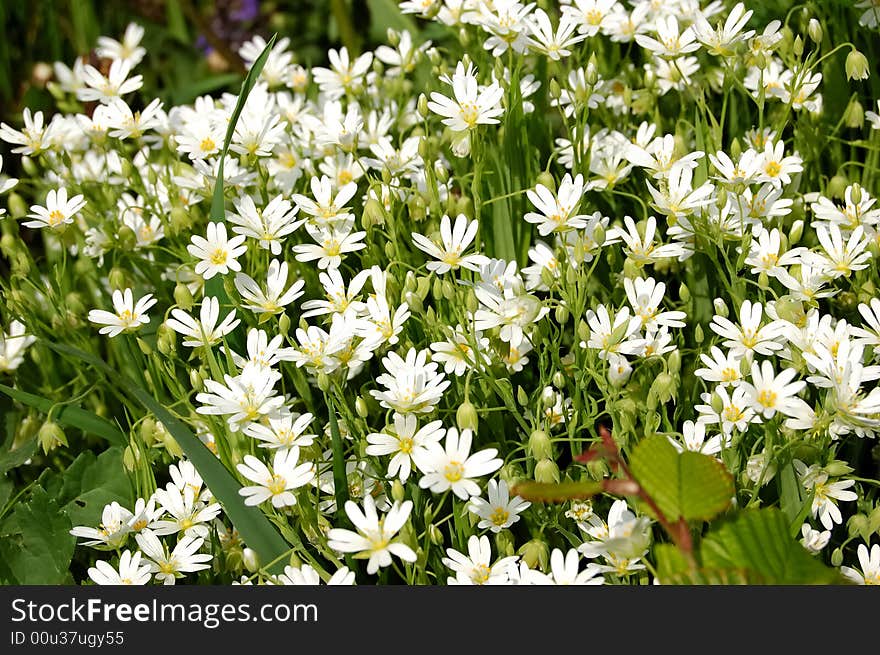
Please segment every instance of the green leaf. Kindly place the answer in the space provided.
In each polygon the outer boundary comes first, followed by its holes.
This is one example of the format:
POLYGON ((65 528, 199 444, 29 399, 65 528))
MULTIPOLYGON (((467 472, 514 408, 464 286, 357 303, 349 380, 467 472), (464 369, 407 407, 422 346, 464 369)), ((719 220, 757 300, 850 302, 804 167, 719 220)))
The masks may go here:
POLYGON ((671 523, 676 523, 680 517, 686 520, 709 520, 723 511, 729 506, 735 491, 732 477, 721 462, 710 456, 692 451, 678 452, 666 436, 654 435, 641 441, 633 451, 629 459, 629 466, 634 477, 671 523))
POLYGON ((237 122, 246 103, 248 95, 255 85, 277 38, 275 33, 269 40, 265 48, 254 62, 243 82, 236 105, 231 115, 220 156, 217 179, 215 184, 210 211, 210 219, 217 221, 225 221, 225 207, 223 174, 225 158, 234 133, 237 122))
POLYGON ((527 500, 535 502, 555 503, 573 499, 588 499, 602 492, 604 485, 600 482, 579 482, 543 483, 532 481, 526 481, 515 484, 511 492, 527 500))
POLYGON ((43 341, 46 346, 60 353, 74 357, 90 364, 102 372, 126 393, 138 401, 158 419, 175 439, 195 467, 214 496, 222 505, 226 514, 247 544, 256 551, 261 562, 274 562, 273 571, 283 569, 284 562, 279 560, 291 549, 258 507, 245 505, 239 493, 240 486, 230 473, 208 448, 196 437, 186 424, 174 416, 145 390, 128 378, 122 375, 96 356, 65 344, 43 341))
POLYGON ((55 401, 0 384, 0 391, 13 399, 48 414, 52 407, 56 408, 52 414, 53 420, 64 426, 77 428, 86 433, 101 437, 115 445, 127 445, 127 439, 120 429, 108 420, 79 407, 71 405, 58 405, 55 401))
POLYGON ((704 566, 709 569, 728 569, 744 570, 751 580, 761 579, 768 584, 829 584, 841 582, 841 578, 837 571, 828 567, 808 553, 799 542, 795 541, 789 534, 789 522, 781 511, 775 508, 741 511, 735 518, 713 531, 703 540, 700 550, 704 566))
POLYGON ((759 585, 770 584, 764 578, 752 571, 740 569, 720 569, 701 568, 697 569, 680 571, 660 577, 661 585, 759 585))
POLYGON ((339 430, 334 403, 330 394, 324 394, 330 418, 330 425, 332 444, 334 491, 336 502, 336 513, 343 513, 345 503, 349 498, 349 492, 342 438, 339 430))
POLYGON ((88 451, 81 454, 62 475, 63 485, 57 499, 65 504, 63 508, 74 526, 81 525, 93 526, 99 523, 104 506, 114 501, 119 502, 122 506, 132 509, 134 500, 131 486, 123 464, 123 447, 113 447, 95 457, 94 452, 88 451))
POLYGON ((670 577, 687 572, 689 568, 689 564, 683 553, 677 546, 667 543, 656 544, 653 551, 658 576, 663 583, 670 577))
MULTIPOLYGON (((217 175, 213 192, 209 216, 212 221, 225 221, 224 172, 224 164, 237 122, 246 103, 248 95, 255 85, 277 38, 275 33, 269 40, 265 48, 254 62, 243 82, 235 107, 231 115, 219 161, 217 175)), ((225 289, 221 276, 213 276, 206 284, 205 296, 216 296, 221 306, 227 306, 230 302, 229 297, 225 289)), ((241 348, 241 328, 230 333, 228 340, 237 349, 241 348)))
POLYGON ((70 583, 71 579, 68 571, 75 547, 75 538, 68 532, 73 526, 56 501, 37 485, 32 491, 29 502, 17 505, 13 515, 17 533, 0 538, 0 573, 15 583, 25 585, 70 583))
POLYGON ((35 453, 37 444, 37 437, 32 437, 16 449, 0 454, 0 476, 12 469, 22 465, 35 453))

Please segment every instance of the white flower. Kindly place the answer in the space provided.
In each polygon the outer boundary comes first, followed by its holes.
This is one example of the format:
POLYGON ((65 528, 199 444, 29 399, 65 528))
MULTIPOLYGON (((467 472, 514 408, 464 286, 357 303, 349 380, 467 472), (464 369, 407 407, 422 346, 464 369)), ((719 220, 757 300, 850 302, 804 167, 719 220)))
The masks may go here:
POLYGON ((420 233, 412 233, 412 239, 417 248, 440 261, 428 262, 426 266, 428 270, 440 275, 460 267, 474 271, 478 271, 481 266, 488 262, 488 258, 478 254, 465 255, 461 254, 472 244, 478 229, 478 221, 468 221, 464 214, 459 214, 453 227, 449 215, 442 216, 440 227, 441 244, 438 245, 420 233))
POLYGON ((357 553, 356 557, 368 558, 367 573, 374 574, 380 569, 391 565, 391 556, 394 555, 406 562, 416 562, 416 555, 410 547, 395 540, 395 536, 407 521, 414 505, 408 500, 401 504, 396 502, 384 517, 379 518, 372 495, 367 494, 364 498, 363 510, 352 501, 347 501, 345 505, 346 513, 358 532, 333 527, 328 533, 328 544, 331 549, 346 553, 357 553))
POLYGON ((63 188, 56 189, 50 189, 47 194, 45 206, 35 205, 30 207, 31 213, 27 215, 35 220, 23 222, 23 226, 34 228, 57 228, 62 225, 73 223, 73 218, 86 204, 84 196, 80 194, 68 199, 67 191, 63 188))
POLYGON ((591 559, 603 557, 608 564, 599 566, 597 571, 608 571, 621 575, 646 568, 637 562, 646 553, 650 542, 650 520, 646 517, 636 517, 628 508, 625 500, 621 499, 614 502, 609 511, 607 522, 595 515, 590 516, 586 523, 578 523, 579 528, 587 534, 589 540, 576 549, 586 557, 591 559))
POLYGON ((857 551, 859 561, 861 568, 861 572, 845 566, 840 569, 843 575, 857 584, 864 585, 880 585, 880 545, 874 544, 869 552, 867 545, 863 544, 859 544, 857 551))
POLYGON ((489 529, 493 532, 497 533, 519 521, 521 512, 528 508, 532 504, 517 496, 510 498, 507 483, 503 480, 490 480, 487 489, 488 500, 478 497, 472 497, 468 506, 469 511, 477 515, 481 519, 476 526, 481 529, 489 529))
POLYGON ((744 6, 741 2, 734 6, 723 25, 719 24, 717 29, 713 29, 705 16, 696 11, 693 27, 696 37, 706 48, 710 54, 718 56, 727 57, 733 54, 736 45, 749 39, 754 35, 754 30, 742 31, 752 15, 752 10, 746 11, 744 6))
POLYGON ((674 58, 684 54, 698 50, 700 46, 696 39, 693 27, 687 27, 684 31, 680 31, 678 20, 674 15, 669 14, 657 19, 655 23, 656 39, 643 34, 636 34, 635 39, 638 44, 660 56, 674 58))
POLYGON ((785 369, 778 376, 774 374, 773 365, 770 361, 765 360, 759 365, 757 361, 752 364, 751 371, 752 382, 743 382, 739 388, 745 391, 750 406, 758 413, 769 419, 778 411, 788 416, 796 417, 802 414, 806 403, 795 395, 807 386, 805 381, 792 381, 797 374, 796 370, 792 368, 785 369))
POLYGON ((246 302, 243 307, 253 312, 263 314, 275 314, 280 312, 298 298, 303 295, 304 281, 298 280, 287 288, 288 268, 288 263, 273 259, 268 266, 265 290, 251 277, 243 273, 237 273, 234 280, 236 288, 246 302))
POLYGON ((251 196, 245 195, 235 201, 235 212, 227 212, 227 220, 236 226, 232 228, 233 233, 257 239, 261 248, 269 250, 275 256, 281 254, 283 240, 296 229, 297 225, 295 218, 299 207, 292 207, 289 201, 285 200, 280 194, 274 198, 261 210, 257 208, 251 196))
POLYGON ((707 367, 694 370, 694 375, 707 382, 713 382, 723 386, 737 386, 743 377, 739 358, 732 350, 725 354, 717 345, 710 348, 711 356, 705 353, 700 353, 700 359, 707 367))
POLYGON ((327 54, 332 68, 315 67, 311 70, 313 77, 323 93, 332 99, 340 98, 347 92, 353 91, 362 85, 363 78, 370 69, 373 57, 373 52, 367 52, 359 56, 352 62, 346 47, 342 47, 338 51, 330 49, 327 54))
POLYGON ((551 573, 547 575, 537 571, 530 571, 531 584, 536 585, 604 585, 604 578, 601 574, 601 567, 593 563, 589 563, 583 570, 579 570, 580 556, 576 548, 569 549, 564 555, 562 550, 554 548, 550 556, 551 573))
POLYGON ((508 583, 508 571, 515 563, 518 557, 514 556, 505 557, 492 564, 492 558, 491 545, 488 537, 472 535, 468 540, 468 551, 467 556, 452 548, 446 549, 447 556, 442 559, 443 564, 453 571, 456 576, 448 578, 447 583, 461 585, 503 585, 508 583))
POLYGON ((344 205, 357 193, 357 183, 350 182, 341 187, 334 196, 332 181, 328 176, 322 176, 321 178, 311 177, 310 186, 314 200, 302 194, 295 194, 291 197, 302 212, 312 217, 312 221, 317 225, 322 226, 346 222, 354 217, 344 205))
POLYGON ((659 306, 665 294, 666 286, 663 282, 658 283, 652 278, 637 278, 633 279, 624 278, 624 287, 627 297, 636 315, 641 321, 642 330, 654 332, 663 327, 671 327, 680 328, 685 327, 686 312, 678 311, 660 311, 659 306))
POLYGON ((269 375, 257 369, 246 369, 241 375, 234 377, 224 373, 225 384, 209 379, 204 381, 206 391, 197 394, 196 401, 203 404, 195 409, 199 414, 218 415, 226 415, 228 424, 233 432, 237 432, 243 427, 266 416, 272 416, 283 404, 284 398, 275 394, 274 385, 281 374, 269 375))
POLYGON ((556 193, 552 191, 542 184, 537 184, 534 190, 528 189, 526 194, 531 203, 541 212, 528 212, 524 218, 528 223, 538 224, 538 231, 541 236, 546 236, 555 232, 559 233, 587 227, 587 215, 578 213, 580 202, 584 194, 584 183, 583 176, 579 173, 573 180, 570 174, 566 174, 563 178, 556 193))
POLYGON ((175 307, 171 312, 172 318, 166 320, 165 324, 173 330, 189 338, 183 341, 183 345, 193 347, 204 346, 209 347, 219 342, 223 337, 233 331, 240 321, 235 318, 235 309, 231 310, 218 326, 217 322, 219 315, 219 300, 215 297, 205 297, 202 302, 200 310, 200 319, 196 320, 184 311, 175 307))
POLYGON ((669 436, 669 440, 679 453, 685 450, 701 453, 708 455, 714 455, 720 452, 722 448, 722 439, 721 435, 716 435, 706 439, 706 423, 699 421, 695 422, 689 420, 684 422, 682 430, 682 444, 669 436))
POLYGON ((296 260, 301 262, 318 261, 319 269, 331 269, 339 267, 345 254, 366 248, 367 244, 362 241, 366 235, 365 231, 352 232, 352 222, 342 223, 338 228, 329 228, 317 227, 309 224, 305 228, 316 244, 298 244, 293 247, 296 260))
POLYGON ((681 244, 655 245, 654 240, 656 233, 656 220, 655 216, 649 216, 645 223, 644 236, 640 234, 634 221, 630 216, 624 216, 625 229, 618 226, 608 230, 605 243, 610 244, 621 240, 625 242, 624 253, 639 265, 650 263, 666 258, 678 258, 687 253, 681 244))
MULTIPOLYGON (((304 586, 317 586, 321 584, 321 578, 317 571, 309 564, 304 564, 300 567, 286 566, 283 574, 279 575, 277 580, 281 585, 304 586)), ((343 566, 332 575, 327 582, 327 586, 350 586, 355 584, 355 573, 349 570, 348 567, 343 566)))
POLYGON ((118 569, 111 566, 108 562, 100 560, 96 562, 95 566, 88 569, 89 578, 99 585, 145 585, 151 580, 150 565, 141 565, 141 555, 139 551, 133 554, 127 549, 121 554, 118 564, 118 569))
POLYGON ((13 319, 9 325, 8 332, 0 331, 0 373, 10 373, 15 370, 23 363, 26 350, 30 345, 36 341, 36 337, 26 334, 26 328, 20 321, 13 319))
POLYGON ((249 480, 256 483, 256 486, 245 486, 238 491, 245 498, 245 505, 257 505, 271 499, 272 505, 277 508, 295 505, 297 501, 292 491, 309 483, 315 476, 315 467, 310 461, 299 465, 299 447, 293 446, 289 448, 276 450, 272 463, 271 470, 259 459, 251 455, 245 455, 243 463, 237 465, 238 472, 249 480))
POLYGON ((462 430, 460 434, 457 428, 452 427, 447 430, 445 447, 438 442, 428 443, 423 451, 414 454, 416 465, 424 475, 419 482, 420 488, 428 488, 435 493, 441 493, 451 489, 454 494, 465 501, 480 493, 479 485, 472 479, 487 475, 499 469, 504 461, 496 457, 498 450, 492 447, 470 454, 472 442, 472 432, 468 429, 462 430))
POLYGON ((136 23, 132 22, 127 25, 121 42, 106 36, 99 36, 97 42, 96 53, 98 57, 114 60, 124 60, 130 63, 132 67, 137 65, 142 60, 147 50, 139 45, 145 32, 144 28, 136 23))
POLYGON ((385 390, 370 390, 370 394, 384 407, 403 413, 427 413, 433 410, 450 383, 445 377, 443 373, 438 371, 436 362, 427 363, 428 350, 417 351, 411 347, 404 359, 392 351, 381 361, 386 372, 376 378, 376 382, 384 386, 385 390))
POLYGON ((445 431, 442 426, 442 421, 433 421, 417 430, 417 417, 413 414, 406 414, 394 413, 394 431, 367 434, 368 444, 365 451, 367 455, 378 456, 393 455, 388 465, 388 477, 398 477, 402 483, 407 480, 412 470, 412 463, 420 452, 426 448, 428 444, 438 442, 443 438, 445 431))
POLYGON ((210 523, 221 513, 221 507, 219 503, 213 503, 207 504, 200 501, 198 496, 190 489, 181 489, 170 483, 163 489, 158 489, 154 495, 157 503, 168 516, 155 521, 148 526, 158 535, 162 536, 181 532, 185 536, 193 535, 198 537, 207 538, 210 533, 210 523))
POLYGON ((719 400, 720 411, 716 411, 711 404, 696 405, 695 409, 701 414, 699 421, 709 424, 720 423, 723 434, 728 435, 735 429, 740 432, 745 431, 750 423, 760 422, 760 418, 753 409, 744 389, 740 386, 734 387, 729 395, 724 386, 720 385, 714 388, 713 394, 706 393, 700 395, 704 402, 711 402, 712 394, 716 395, 719 400))
POLYGON ((101 522, 97 529, 87 526, 77 526, 70 530, 70 535, 89 540, 82 542, 82 545, 91 546, 105 546, 109 548, 119 548, 127 542, 129 535, 132 530, 131 526, 132 512, 120 506, 118 502, 114 501, 103 508, 101 522))
POLYGON ((150 571, 155 574, 156 580, 161 581, 166 585, 174 585, 177 578, 183 578, 183 574, 208 569, 213 556, 209 554, 197 554, 204 542, 202 537, 186 536, 178 541, 170 553, 167 548, 150 529, 146 529, 136 536, 136 540, 142 552, 146 556, 150 571))
POLYGON ((570 47, 586 39, 586 34, 574 35, 574 31, 578 26, 576 21, 571 19, 568 14, 563 14, 555 33, 549 17, 545 11, 539 8, 532 13, 528 20, 531 33, 528 44, 536 51, 547 55, 551 60, 558 61, 563 58, 571 55, 570 47))
POLYGON ((195 267, 195 272, 206 280, 211 278, 218 273, 224 275, 231 271, 240 271, 241 267, 236 258, 246 252, 247 247, 244 243, 247 236, 239 235, 227 240, 226 225, 221 222, 210 222, 207 228, 207 239, 195 234, 191 238, 191 244, 187 246, 187 250, 190 254, 199 259, 195 267))
POLYGON ((500 122, 496 117, 503 113, 500 101, 504 93, 502 88, 495 82, 480 90, 473 68, 465 69, 463 63, 459 62, 451 81, 455 100, 451 99, 438 92, 432 92, 428 108, 435 113, 445 117, 441 122, 455 132, 460 132, 474 129, 481 124, 496 124, 500 122))
POLYGON ((131 60, 121 59, 116 59, 111 64, 106 78, 95 66, 86 65, 82 72, 84 87, 78 89, 76 94, 78 99, 84 102, 98 101, 102 103, 107 103, 116 98, 140 89, 143 83, 143 75, 129 77, 133 64, 131 60))
POLYGON ((710 327, 716 334, 726 339, 723 343, 734 354, 739 357, 754 353, 769 356, 783 348, 785 321, 775 320, 766 325, 761 327, 763 311, 762 305, 746 299, 742 304, 739 315, 741 325, 737 326, 724 316, 714 315, 710 327))
POLYGON ((802 533, 801 543, 807 550, 814 554, 820 552, 829 542, 831 535, 831 531, 827 530, 821 531, 813 529, 808 523, 804 523, 801 528, 801 535, 802 533))
POLYGON ((315 434, 304 434, 314 418, 311 413, 305 413, 297 417, 291 414, 284 414, 279 417, 269 416, 267 425, 260 423, 252 423, 244 428, 245 434, 262 442, 261 447, 272 449, 285 449, 293 447, 306 447, 312 444, 315 438, 315 434))
POLYGON ((117 289, 113 292, 112 297, 115 313, 102 310, 91 310, 88 315, 89 321, 104 326, 99 329, 99 333, 114 337, 125 331, 133 331, 138 329, 143 325, 147 325, 150 320, 145 312, 157 302, 150 293, 144 296, 134 304, 132 290, 128 288, 123 291, 117 289))

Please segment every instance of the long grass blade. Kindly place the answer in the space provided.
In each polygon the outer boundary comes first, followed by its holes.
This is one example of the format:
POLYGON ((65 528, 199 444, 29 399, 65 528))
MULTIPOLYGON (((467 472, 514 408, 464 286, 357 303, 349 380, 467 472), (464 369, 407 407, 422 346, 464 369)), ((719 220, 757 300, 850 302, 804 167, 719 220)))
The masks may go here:
POLYGON ((11 398, 47 414, 54 406, 53 420, 66 427, 71 427, 79 429, 86 433, 101 437, 114 445, 126 446, 128 442, 127 438, 119 428, 110 421, 84 409, 71 405, 61 405, 49 399, 0 384, 0 391, 11 398))
POLYGON ((248 546, 254 549, 262 562, 276 562, 271 569, 282 570, 285 563, 283 556, 290 551, 290 547, 267 518, 257 507, 245 505, 239 492, 240 486, 225 467, 193 433, 188 426, 174 416, 144 389, 125 376, 121 375, 105 362, 94 355, 64 344, 43 342, 49 347, 58 352, 81 360, 94 366, 156 416, 174 438, 195 467, 214 496, 222 505, 227 515, 248 546))

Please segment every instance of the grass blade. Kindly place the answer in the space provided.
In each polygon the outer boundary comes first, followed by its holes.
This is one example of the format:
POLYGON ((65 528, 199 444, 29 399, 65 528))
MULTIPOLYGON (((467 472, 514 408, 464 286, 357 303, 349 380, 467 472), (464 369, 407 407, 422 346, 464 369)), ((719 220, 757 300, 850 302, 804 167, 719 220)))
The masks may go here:
MULTIPOLYGON (((277 38, 276 33, 269 40, 265 48, 253 64, 243 82, 236 105, 231 115, 220 157, 215 185, 213 192, 209 216, 212 221, 225 221, 224 170, 224 164, 237 122, 243 110, 249 94, 255 85, 277 38)), ((217 297, 221 306, 227 306, 231 303, 220 276, 215 276, 206 282, 205 295, 217 297)), ((234 349, 240 350, 242 345, 241 326, 229 334, 229 340, 234 349)))
POLYGON ((144 389, 128 378, 121 375, 105 362, 94 355, 64 344, 43 342, 57 352, 85 361, 98 369, 151 412, 162 422, 195 467, 214 496, 222 505, 227 515, 246 543, 256 551, 261 562, 276 562, 272 569, 281 570, 285 564, 284 557, 290 550, 289 546, 258 507, 245 505, 239 493, 240 486, 227 469, 193 433, 188 426, 174 416, 144 389))
POLYGON ((344 508, 345 502, 349 500, 349 494, 348 481, 346 473, 342 439, 339 431, 335 408, 333 401, 330 395, 326 393, 325 398, 330 417, 330 426, 332 442, 332 452, 334 487, 337 509, 337 513, 344 513, 344 508))
POLYGON ((108 420, 79 407, 68 405, 61 405, 49 399, 0 384, 0 392, 19 402, 36 409, 43 413, 48 413, 53 407, 57 409, 53 413, 53 420, 64 426, 77 428, 88 434, 102 437, 112 444, 124 446, 128 444, 128 439, 118 427, 108 420))

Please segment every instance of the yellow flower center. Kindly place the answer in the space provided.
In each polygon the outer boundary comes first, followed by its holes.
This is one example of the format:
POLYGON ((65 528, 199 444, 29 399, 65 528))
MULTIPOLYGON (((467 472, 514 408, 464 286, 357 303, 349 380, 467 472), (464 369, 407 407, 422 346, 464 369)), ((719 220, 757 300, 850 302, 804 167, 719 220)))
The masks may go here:
POLYGON ((444 476, 451 484, 459 481, 463 478, 464 468, 460 462, 455 461, 451 461, 444 467, 444 476))

